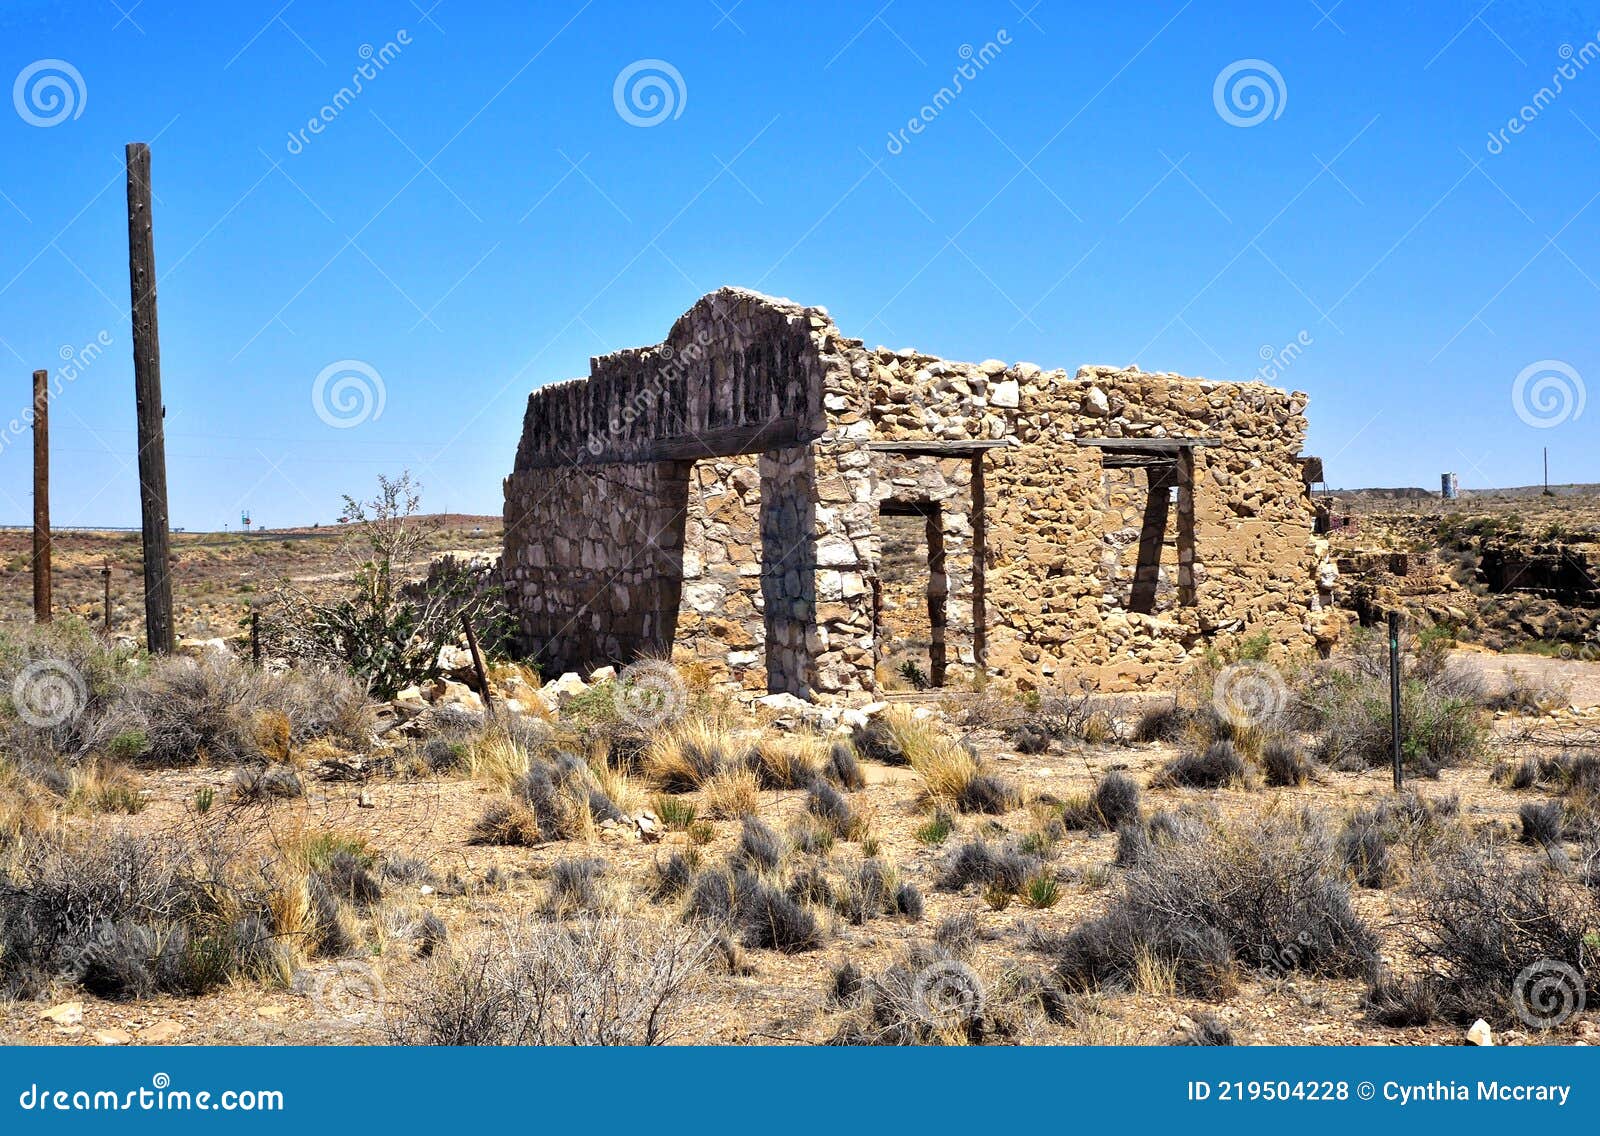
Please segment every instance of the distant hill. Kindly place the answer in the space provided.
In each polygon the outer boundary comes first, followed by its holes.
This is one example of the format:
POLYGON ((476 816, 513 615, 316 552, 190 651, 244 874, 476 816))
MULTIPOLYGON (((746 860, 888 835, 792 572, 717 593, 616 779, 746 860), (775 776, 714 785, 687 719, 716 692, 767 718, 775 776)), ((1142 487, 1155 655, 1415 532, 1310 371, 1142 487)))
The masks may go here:
MULTIPOLYGON (((1440 499, 1440 491, 1414 487, 1395 488, 1329 489, 1332 495, 1353 500, 1405 500, 1440 499)), ((1461 488, 1460 499, 1484 498, 1489 499, 1516 499, 1542 496, 1545 487, 1539 485, 1514 487, 1475 489, 1461 488)), ((1550 485, 1550 492, 1557 496, 1583 497, 1600 496, 1600 483, 1572 483, 1550 485)))

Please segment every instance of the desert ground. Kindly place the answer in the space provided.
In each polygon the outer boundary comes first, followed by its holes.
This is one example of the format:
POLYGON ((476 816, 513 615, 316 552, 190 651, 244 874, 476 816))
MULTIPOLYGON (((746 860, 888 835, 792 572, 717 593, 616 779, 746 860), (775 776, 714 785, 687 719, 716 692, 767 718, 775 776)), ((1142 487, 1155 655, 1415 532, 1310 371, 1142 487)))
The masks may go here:
MULTIPOLYGON (((1246 648, 1213 654, 1162 690, 1104 694, 1063 679, 1056 689, 901 689, 865 706, 821 707, 709 690, 690 660, 662 670, 641 700, 638 674, 541 675, 509 659, 490 659, 488 692, 456 644, 436 675, 379 698, 347 676, 278 663, 252 669, 242 628, 262 595, 282 580, 331 598, 350 585, 347 532, 303 531, 174 537, 182 657, 151 662, 115 639, 138 629, 137 534, 61 534, 56 541, 58 621, 45 631, 29 624, 26 535, 6 532, 0 661, 11 698, 0 747, 0 1035, 17 1044, 338 1044, 605 1041, 710 1044, 880 1043, 1249 1044, 1564 1044, 1600 1042, 1600 1011, 1559 1004, 1568 972, 1593 986, 1600 947, 1600 662, 1582 650, 1596 611, 1540 596, 1579 624, 1572 651, 1488 648, 1472 630, 1514 626, 1493 614, 1530 598, 1493 595, 1457 558, 1446 605, 1474 611, 1473 627, 1428 621, 1420 606, 1406 636, 1406 795, 1392 788, 1381 644, 1355 626, 1330 659, 1267 659, 1246 648), (67 660, 82 678, 69 718, 37 726, 16 694, 29 662, 67 660), (111 558, 121 573, 111 642, 99 638, 101 566, 111 558), (1219 695, 1230 674, 1257 683, 1242 707, 1219 695)), ((1369 504, 1343 543, 1406 545, 1442 532, 1436 558, 1459 557, 1458 526, 1439 526, 1438 500, 1369 504)), ((499 529, 491 519, 444 518, 404 570, 419 576, 434 555, 493 553, 499 529)), ((1456 511, 1503 516, 1528 504, 1462 501, 1456 511)))

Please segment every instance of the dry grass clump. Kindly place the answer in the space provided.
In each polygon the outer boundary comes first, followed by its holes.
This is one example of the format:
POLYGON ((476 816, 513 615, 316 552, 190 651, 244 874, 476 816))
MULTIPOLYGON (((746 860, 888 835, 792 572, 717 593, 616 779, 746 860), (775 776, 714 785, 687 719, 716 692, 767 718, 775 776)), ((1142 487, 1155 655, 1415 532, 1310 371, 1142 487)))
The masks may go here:
POLYGON ((532 757, 512 789, 511 799, 490 803, 471 836, 474 843, 528 846, 555 841, 593 838, 599 825, 607 820, 621 823, 629 819, 626 811, 613 799, 613 793, 625 796, 630 792, 623 776, 604 767, 598 772, 580 756, 560 750, 548 761, 532 757))
POLYGON ((1386 798, 1370 809, 1357 811, 1349 818, 1339 836, 1337 847, 1342 862, 1359 886, 1375 889, 1388 888, 1404 877, 1404 863, 1392 854, 1391 848, 1402 845, 1410 851, 1409 861, 1414 861, 1443 844, 1465 838, 1465 831, 1458 822, 1459 799, 1453 795, 1426 799, 1412 789, 1386 798))
POLYGON ((856 752, 866 759, 893 765, 916 765, 919 760, 926 760, 935 751, 947 744, 946 739, 929 719, 918 716, 906 707, 890 707, 854 731, 853 742, 856 752))
POLYGON ((1505 673, 1502 687, 1485 697, 1484 703, 1489 709, 1530 717, 1540 717, 1568 704, 1571 692, 1566 685, 1555 682, 1544 676, 1533 675, 1516 668, 1510 668, 1505 673))
POLYGON ((826 756, 821 739, 802 735, 788 735, 776 737, 765 737, 752 744, 745 750, 743 762, 756 776, 759 788, 767 790, 793 790, 806 789, 822 780, 826 756))
POLYGON ((268 765, 264 766, 242 766, 235 770, 234 783, 234 800, 241 802, 264 802, 276 799, 293 799, 305 796, 303 783, 294 769, 286 765, 268 765))
POLYGON ((1266 784, 1270 787, 1300 787, 1312 780, 1315 772, 1314 764, 1296 741, 1283 735, 1267 739, 1262 748, 1260 759, 1266 784))
POLYGON ((982 888, 997 887, 1008 894, 1020 894, 1029 879, 1040 871, 1044 863, 1038 856, 1027 854, 1014 847, 996 847, 977 837, 953 849, 948 853, 936 876, 935 886, 941 891, 959 891, 974 884, 982 888))
POLYGON ((789 954, 806 952, 820 947, 823 940, 822 927, 807 904, 790 896, 776 881, 743 869, 711 868, 700 874, 689 894, 687 911, 692 920, 702 922, 723 930, 737 932, 743 945, 752 949, 769 949, 789 954))
POLYGON ((743 767, 729 769, 709 779, 703 786, 703 799, 711 816, 724 819, 737 819, 754 814, 759 806, 759 782, 754 772, 743 767))
POLYGON ((836 969, 831 984, 831 1001, 839 1008, 828 1044, 890 1046, 1014 1044, 1030 1039, 1051 1022, 1065 1021, 1069 997, 1045 975, 1012 967, 983 966, 972 961, 966 950, 935 942, 914 944, 904 949, 885 970, 870 976, 848 961, 836 969))
POLYGON ((1204 750, 1187 750, 1168 762, 1151 781, 1152 787, 1183 787, 1208 789, 1227 788, 1248 788, 1249 778, 1248 769, 1235 743, 1225 738, 1210 743, 1204 750))
POLYGON ((1440 1008, 1452 1020, 1467 1022, 1480 1017, 1499 1029, 1517 1023, 1515 999, 1519 995, 1536 1007, 1539 993, 1529 980, 1535 977, 1567 986, 1551 963, 1567 967, 1591 986, 1600 976, 1596 963, 1596 896, 1578 878, 1547 863, 1515 869, 1506 863, 1504 849, 1488 844, 1455 845, 1425 866, 1416 884, 1417 906, 1407 928, 1413 952, 1433 978, 1440 1008))
POLYGON ((618 907, 619 899, 610 885, 610 868, 604 859, 592 857, 559 860, 550 866, 548 878, 548 889, 544 910, 551 915, 563 917, 578 913, 598 914, 618 907))
POLYGON ((1236 987, 1239 967, 1279 973, 1298 971, 1337 976, 1363 975, 1376 955, 1376 937, 1353 911, 1349 886, 1325 829, 1313 818, 1273 817, 1215 830, 1211 840, 1193 843, 1164 843, 1127 870, 1122 889, 1105 915, 1066 934, 1055 946, 1057 973, 1071 987, 1151 984, 1151 975, 1166 971, 1175 990, 1201 997, 1224 998, 1236 987))
POLYGON ((745 749, 728 725, 713 716, 694 716, 685 718, 656 733, 650 740, 642 756, 644 772, 665 791, 671 793, 690 792, 703 787, 718 775, 739 765, 745 749))
POLYGON ((934 744, 916 748, 908 753, 909 764, 924 780, 926 797, 931 803, 947 805, 962 813, 1004 814, 1021 804, 1021 794, 1007 781, 986 771, 975 750, 967 744, 940 737, 934 744))
POLYGON ((1090 794, 1065 802, 1060 810, 1061 822, 1069 829, 1094 831, 1099 830, 1116 830, 1128 824, 1136 824, 1140 818, 1140 788, 1134 780, 1121 771, 1113 771, 1098 780, 1090 794))
POLYGON ((390 1007, 386 1028, 393 1043, 408 1045, 662 1045, 673 1040, 679 1027, 678 1016, 704 981, 711 952, 709 937, 699 930, 645 918, 605 915, 566 922, 531 922, 514 925, 463 952, 440 956, 419 981, 401 991, 390 1007))

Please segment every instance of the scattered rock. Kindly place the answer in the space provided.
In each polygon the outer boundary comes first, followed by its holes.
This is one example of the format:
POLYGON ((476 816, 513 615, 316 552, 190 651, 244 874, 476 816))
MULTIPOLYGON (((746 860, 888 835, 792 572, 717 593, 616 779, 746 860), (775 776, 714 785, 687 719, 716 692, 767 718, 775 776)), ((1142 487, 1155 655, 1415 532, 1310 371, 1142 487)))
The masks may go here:
POLYGON ((80 1024, 83 1018, 83 1005, 81 1001, 69 1001, 54 1006, 40 1013, 40 1018, 50 1021, 59 1026, 74 1026, 80 1024))
POLYGON ((133 1039, 132 1035, 126 1031, 119 1028, 104 1028, 91 1031, 91 1036, 97 1044, 110 1046, 130 1044, 133 1039))
POLYGON ((184 1031, 184 1027, 178 1023, 170 1021, 159 1021, 138 1031, 138 1038, 141 1043, 158 1044, 170 1042, 177 1039, 184 1031))
POLYGON ((1482 1019, 1477 1019, 1466 1033, 1466 1041, 1470 1045, 1486 1047, 1495 1045, 1491 1027, 1482 1019))
POLYGON ((364 790, 359 793, 357 800, 357 807, 363 809, 370 809, 377 808, 372 796, 369 791, 364 790))

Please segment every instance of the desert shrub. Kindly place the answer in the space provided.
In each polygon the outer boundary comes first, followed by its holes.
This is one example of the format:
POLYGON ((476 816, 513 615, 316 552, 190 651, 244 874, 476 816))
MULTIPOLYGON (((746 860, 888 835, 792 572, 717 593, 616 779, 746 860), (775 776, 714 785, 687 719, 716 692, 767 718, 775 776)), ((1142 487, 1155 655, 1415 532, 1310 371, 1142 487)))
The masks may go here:
POLYGON ((787 851, 784 840, 764 822, 753 815, 748 815, 743 818, 739 843, 732 856, 732 861, 737 867, 758 872, 774 872, 780 867, 787 851))
POLYGON ((1196 711, 1176 702, 1148 709, 1140 716, 1133 729, 1133 740, 1146 743, 1157 742, 1173 743, 1183 739, 1192 728, 1196 711))
POLYGON ((931 744, 907 751, 908 761, 924 780, 926 798, 933 802, 951 807, 962 813, 1004 814, 1020 804, 1020 795, 1012 785, 995 775, 986 772, 975 750, 969 745, 941 738, 931 744))
POLYGON ((576 912, 598 913, 608 906, 609 898, 605 892, 605 878, 609 869, 605 860, 592 857, 557 860, 549 869, 546 910, 553 914, 563 916, 576 912))
POLYGON ((1213 789, 1234 786, 1244 786, 1247 782, 1247 770, 1244 761, 1233 742, 1224 739, 1214 741, 1202 751, 1189 750, 1169 761, 1151 782, 1152 786, 1166 787, 1171 786, 1213 789))
POLYGON ((704 784, 704 800, 712 816, 727 819, 739 818, 756 813, 759 806, 759 784, 754 774, 747 769, 735 768, 719 773, 704 784))
POLYGON ((1539 717, 1566 704, 1570 694, 1568 688, 1540 675, 1533 675, 1516 668, 1507 670, 1502 686, 1485 698, 1485 704, 1489 709, 1534 717, 1539 717))
POLYGON ((674 850, 663 859, 658 857, 652 863, 647 883, 647 892, 656 903, 676 900, 685 894, 693 884, 699 865, 699 853, 692 848, 686 851, 674 850))
POLYGON ((1039 870, 1041 861, 1014 848, 997 848, 978 837, 952 850, 947 855, 936 877, 936 887, 945 891, 957 891, 974 884, 981 886, 998 885, 1010 894, 1019 893, 1029 877, 1039 870))
POLYGON ((1173 1044, 1180 1046, 1232 1046, 1236 1044, 1234 1036, 1227 1024, 1211 1014, 1201 1014, 1185 1027, 1179 1037, 1173 1044))
POLYGON ((793 790, 807 788, 819 781, 822 775, 822 765, 813 742, 797 737, 762 738, 745 749, 743 764, 755 774, 760 788, 768 790, 793 790))
POLYGON ((1563 838, 1565 811, 1560 800, 1540 803, 1526 803, 1521 806, 1519 813, 1521 828, 1520 838, 1522 842, 1548 848, 1559 845, 1563 838))
POLYGON ((387 1027, 392 1042, 409 1045, 661 1045, 676 1035, 677 1016, 704 979, 711 949, 708 937, 698 931, 645 919, 603 916, 581 918, 565 923, 523 923, 463 953, 437 959, 421 979, 399 993, 390 1006, 387 1027))
POLYGON ((691 716, 672 724, 652 737, 643 757, 644 770, 668 793, 692 792, 736 764, 739 751, 734 737, 721 723, 704 716, 691 716))
POLYGON ((921 922, 925 913, 925 901, 920 889, 910 881, 901 881, 895 890, 893 901, 893 910, 913 922, 921 922))
POLYGON ((1370 979, 1368 988, 1362 999, 1361 1005, 1369 1017, 1376 1023, 1393 1028, 1424 1026, 1431 1024, 1437 1019, 1439 1011, 1438 1000, 1433 981, 1429 976, 1399 977, 1387 972, 1381 972, 1370 979))
POLYGON ((892 707, 869 719, 865 725, 855 729, 852 736, 854 748, 861 757, 887 764, 912 764, 946 743, 935 726, 902 707, 892 707))
POLYGON ((823 771, 825 776, 845 791, 854 791, 864 788, 866 783, 854 746, 847 741, 836 741, 830 746, 828 759, 823 771))
POLYGON ((863 860, 849 877, 842 910, 851 923, 861 924, 880 915, 896 913, 895 898, 898 881, 893 871, 877 858, 868 858, 863 860))
POLYGON ((1571 968, 1590 984, 1597 979, 1594 952, 1585 940, 1594 933, 1597 921, 1594 895, 1572 876, 1543 865, 1515 868, 1505 863, 1502 850, 1490 845, 1475 844, 1455 847, 1435 859, 1417 881, 1417 908, 1407 928, 1413 952, 1437 978, 1440 1009, 1450 1019, 1467 1023, 1480 1017, 1499 1029, 1516 1022, 1514 995, 1534 998, 1524 972, 1555 962, 1571 968))
POLYGON ((771 949, 786 953, 797 953, 814 949, 822 943, 821 927, 806 904, 792 897, 774 883, 747 871, 713 868, 700 873, 690 891, 686 911, 690 918, 723 929, 737 931, 744 946, 754 949, 771 949))
POLYGON ((972 952, 980 938, 980 928, 976 917, 969 911, 943 919, 934 930, 933 942, 957 959, 965 958, 972 952))
POLYGON ((1380 889, 1390 886, 1395 880, 1397 868, 1389 849, 1390 839, 1376 813, 1369 811, 1357 812, 1347 823, 1338 838, 1338 849, 1341 861, 1359 886, 1371 889, 1380 889))
POLYGON ((1140 815, 1140 790, 1138 784, 1122 772, 1114 771, 1097 781, 1094 788, 1088 795, 1066 802, 1060 813, 1061 821, 1067 828, 1083 830, 1116 830, 1126 824, 1138 822, 1140 815))
MULTIPOLYGON (((596 825, 607 820, 622 822, 628 817, 598 782, 595 772, 582 758, 567 752, 556 752, 550 761, 526 755, 526 751, 506 740, 520 755, 525 769, 513 783, 511 799, 492 802, 486 809, 471 838, 478 843, 530 846, 545 842, 585 838, 593 834, 596 825)), ((506 774, 515 773, 516 762, 506 765, 506 774)))
MULTIPOLYGON (((1335 768, 1350 770, 1384 765, 1391 761, 1390 699, 1386 639, 1366 633, 1356 636, 1352 651, 1315 669, 1302 687, 1297 705, 1298 723, 1318 734, 1317 757, 1335 768)), ((1486 739, 1481 713, 1482 685, 1471 673, 1448 664, 1441 648, 1436 644, 1403 652, 1401 702, 1402 757, 1419 774, 1430 776, 1440 767, 1457 765, 1481 755, 1486 739)))
POLYGON ((243 802, 261 802, 276 799, 291 799, 304 797, 304 787, 299 776, 293 768, 285 765, 270 765, 262 767, 242 766, 235 770, 233 791, 235 800, 243 802))
MULTIPOLYGON (((938 944, 915 944, 901 951, 890 965, 877 974, 849 973, 845 996, 834 998, 845 1005, 828 1043, 835 1045, 915 1046, 930 1045, 1013 1044, 1053 1017, 1063 1000, 1057 990, 1041 976, 1009 968, 981 973, 938 944)), ((832 987, 837 992, 841 986, 836 977, 832 987)))
POLYGON ((1262 748, 1261 761, 1267 785, 1273 787, 1300 787, 1312 779, 1313 765, 1299 745, 1287 737, 1279 736, 1268 739, 1262 748))
POLYGON ((859 834, 863 826, 861 820, 841 793, 826 782, 816 782, 807 792, 806 803, 807 813, 837 838, 850 839, 859 834))
POLYGON ((1363 973, 1376 953, 1376 937, 1354 913, 1348 885, 1324 828, 1311 818, 1271 818, 1216 830, 1210 841, 1168 843, 1127 870, 1121 890, 1104 916, 1067 934, 1058 945, 1056 965, 1060 978, 1070 986, 1133 985, 1137 971, 1153 961, 1170 967, 1177 990, 1203 997, 1221 997, 1232 991, 1236 966, 1280 972, 1298 971, 1343 976, 1363 973))
POLYGON ((268 653, 308 664, 342 668, 360 677, 368 690, 378 698, 390 698, 403 688, 435 676, 441 647, 455 643, 463 613, 493 639, 499 636, 504 605, 497 588, 483 588, 474 573, 450 567, 431 573, 425 586, 402 588, 402 572, 423 553, 435 525, 418 516, 421 487, 406 471, 396 478, 380 475, 377 495, 363 502, 346 495, 340 519, 349 535, 344 551, 352 574, 347 593, 328 602, 311 597, 286 579, 277 585, 261 605, 261 638, 268 653))
POLYGON ((307 878, 299 877, 299 917, 291 923, 274 911, 274 884, 235 845, 206 837, 182 847, 174 838, 93 832, 32 840, 19 848, 0 877, 0 988, 11 997, 41 997, 57 979, 72 982, 101 997, 122 1000, 162 993, 189 995, 204 993, 238 976, 286 980, 311 914, 307 878))
POLYGON ((1128 822, 1118 830, 1118 844, 1114 863, 1119 867, 1131 867, 1142 862, 1166 844, 1184 841, 1199 841, 1209 838, 1212 823, 1204 810, 1186 805, 1175 812, 1157 811, 1142 823, 1128 822))

